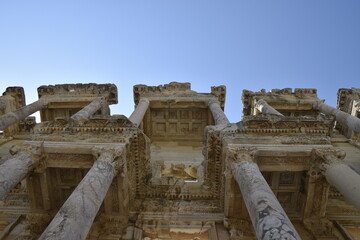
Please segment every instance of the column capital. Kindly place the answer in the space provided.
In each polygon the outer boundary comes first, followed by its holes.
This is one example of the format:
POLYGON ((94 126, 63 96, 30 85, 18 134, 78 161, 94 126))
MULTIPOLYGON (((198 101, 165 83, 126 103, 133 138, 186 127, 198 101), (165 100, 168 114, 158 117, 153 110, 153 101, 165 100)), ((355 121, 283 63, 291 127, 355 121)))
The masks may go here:
POLYGON ((236 169, 237 166, 243 163, 256 163, 256 162, 255 158, 258 150, 254 147, 228 147, 227 150, 227 158, 229 170, 232 172, 236 169))
POLYGON ((43 142, 40 143, 35 145, 25 145, 19 146, 21 145, 15 145, 11 147, 9 151, 11 155, 16 156, 16 158, 21 160, 25 162, 29 162, 29 171, 33 170, 35 168, 36 173, 37 172, 43 172, 46 168, 46 163, 44 160, 43 152, 44 152, 43 146, 43 142), (29 159, 30 157, 31 161, 25 161, 25 159, 29 159))
POLYGON ((313 104, 313 108, 318 110, 321 104, 322 104, 326 101, 324 100, 322 100, 318 99, 314 101, 313 104))
POLYGON ((322 172, 324 172, 331 166, 338 164, 344 164, 343 160, 346 154, 345 151, 339 148, 317 148, 313 149, 313 155, 315 162, 318 166, 322 172), (316 161, 316 160, 320 160, 321 161, 316 161))
POLYGON ((217 103, 220 107, 220 103, 218 99, 214 97, 215 98, 211 98, 208 100, 208 104, 209 106, 215 103, 216 105, 217 103))
POLYGON ((126 172, 126 160, 124 147, 116 148, 118 147, 109 147, 97 146, 92 149, 93 156, 95 157, 97 162, 102 162, 107 163, 113 166, 115 170, 115 172, 126 172))
POLYGON ((139 101, 139 103, 142 102, 149 104, 150 102, 148 98, 142 97, 141 97, 139 101))

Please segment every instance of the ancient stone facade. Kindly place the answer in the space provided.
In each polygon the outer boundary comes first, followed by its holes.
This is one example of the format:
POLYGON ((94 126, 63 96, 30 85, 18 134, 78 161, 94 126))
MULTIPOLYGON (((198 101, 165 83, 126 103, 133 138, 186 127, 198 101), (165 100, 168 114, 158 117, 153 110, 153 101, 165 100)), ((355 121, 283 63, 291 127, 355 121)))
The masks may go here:
POLYGON ((241 121, 232 124, 224 113, 226 86, 211 87, 210 93, 198 93, 192 90, 189 83, 172 83, 159 86, 134 85, 135 110, 130 116, 111 115, 109 105, 117 103, 117 87, 112 84, 69 84, 38 87, 39 100, 26 106, 22 87, 8 87, 0 100, 0 127, 2 134, 0 141, 0 239, 56 239, 167 240, 171 239, 250 240, 254 239, 355 240, 360 238, 360 89, 339 89, 337 108, 330 107, 318 98, 316 89, 274 89, 269 92, 243 90, 243 116, 241 121), (28 116, 36 111, 40 111, 42 122, 36 123, 34 117, 28 116))

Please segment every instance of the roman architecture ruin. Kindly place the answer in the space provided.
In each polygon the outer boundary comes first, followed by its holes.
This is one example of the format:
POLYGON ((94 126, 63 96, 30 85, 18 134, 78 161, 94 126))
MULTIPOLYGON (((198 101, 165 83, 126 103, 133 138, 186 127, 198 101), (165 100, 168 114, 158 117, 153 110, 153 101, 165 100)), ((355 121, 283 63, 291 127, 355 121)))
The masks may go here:
POLYGON ((338 89, 337 107, 331 107, 318 98, 316 89, 279 89, 242 92, 243 114, 241 121, 232 124, 224 113, 226 86, 212 86, 209 93, 197 93, 191 89, 190 83, 171 82, 160 86, 134 85, 135 108, 130 116, 110 114, 109 105, 118 103, 118 92, 115 84, 69 84, 42 86, 38 88, 38 100, 26 106, 23 87, 8 87, 0 99, 0 240, 31 239, 171 240, 189 239, 194 240, 271 240, 360 240, 360 88, 338 89), (31 114, 40 110, 41 121, 37 123, 31 114))

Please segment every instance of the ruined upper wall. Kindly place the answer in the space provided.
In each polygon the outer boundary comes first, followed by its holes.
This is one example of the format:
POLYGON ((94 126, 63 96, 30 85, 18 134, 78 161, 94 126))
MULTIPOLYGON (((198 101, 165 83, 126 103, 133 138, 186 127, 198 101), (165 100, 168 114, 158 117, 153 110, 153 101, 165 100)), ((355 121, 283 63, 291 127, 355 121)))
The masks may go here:
POLYGON ((191 84, 187 82, 184 83, 172 82, 171 83, 162 85, 154 86, 150 86, 139 84, 140 85, 135 85, 133 89, 134 93, 134 101, 136 105, 137 105, 141 97, 175 97, 173 98, 180 97, 209 97, 216 96, 218 99, 222 108, 224 108, 225 102, 226 92, 226 88, 224 85, 211 87, 211 93, 198 93, 195 91, 191 90, 191 84))
POLYGON ((117 88, 115 84, 100 84, 90 83, 88 84, 63 84, 55 85, 41 86, 38 88, 38 92, 39 98, 47 96, 68 97, 105 97, 108 104, 118 104, 118 95, 117 88))
POLYGON ((357 114, 353 114, 358 110, 360 110, 360 89, 358 88, 353 88, 349 89, 345 88, 342 88, 338 90, 337 99, 337 108, 352 115, 356 115, 357 114))

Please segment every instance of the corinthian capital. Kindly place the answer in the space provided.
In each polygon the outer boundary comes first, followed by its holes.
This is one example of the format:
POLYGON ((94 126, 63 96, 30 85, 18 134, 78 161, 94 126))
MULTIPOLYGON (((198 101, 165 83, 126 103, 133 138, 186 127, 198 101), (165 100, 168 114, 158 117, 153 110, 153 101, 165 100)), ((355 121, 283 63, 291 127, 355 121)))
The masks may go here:
POLYGON ((114 167, 116 172, 126 169, 123 169, 126 163, 125 151, 123 146, 121 147, 109 147, 97 146, 99 147, 94 147, 92 150, 93 156, 95 157, 97 162, 104 162, 109 164, 113 166, 114 167))
POLYGON ((344 164, 342 160, 343 160, 346 154, 344 150, 337 148, 316 148, 318 149, 313 149, 313 156, 315 157, 315 161, 319 163, 321 165, 319 166, 322 171, 326 171, 329 167, 334 165, 337 164, 344 164))
POLYGON ((227 150, 227 159, 228 165, 231 169, 228 170, 235 170, 233 169, 237 167, 236 166, 245 162, 249 162, 251 163, 255 162, 255 158, 257 151, 257 149, 253 147, 228 147, 227 150))

